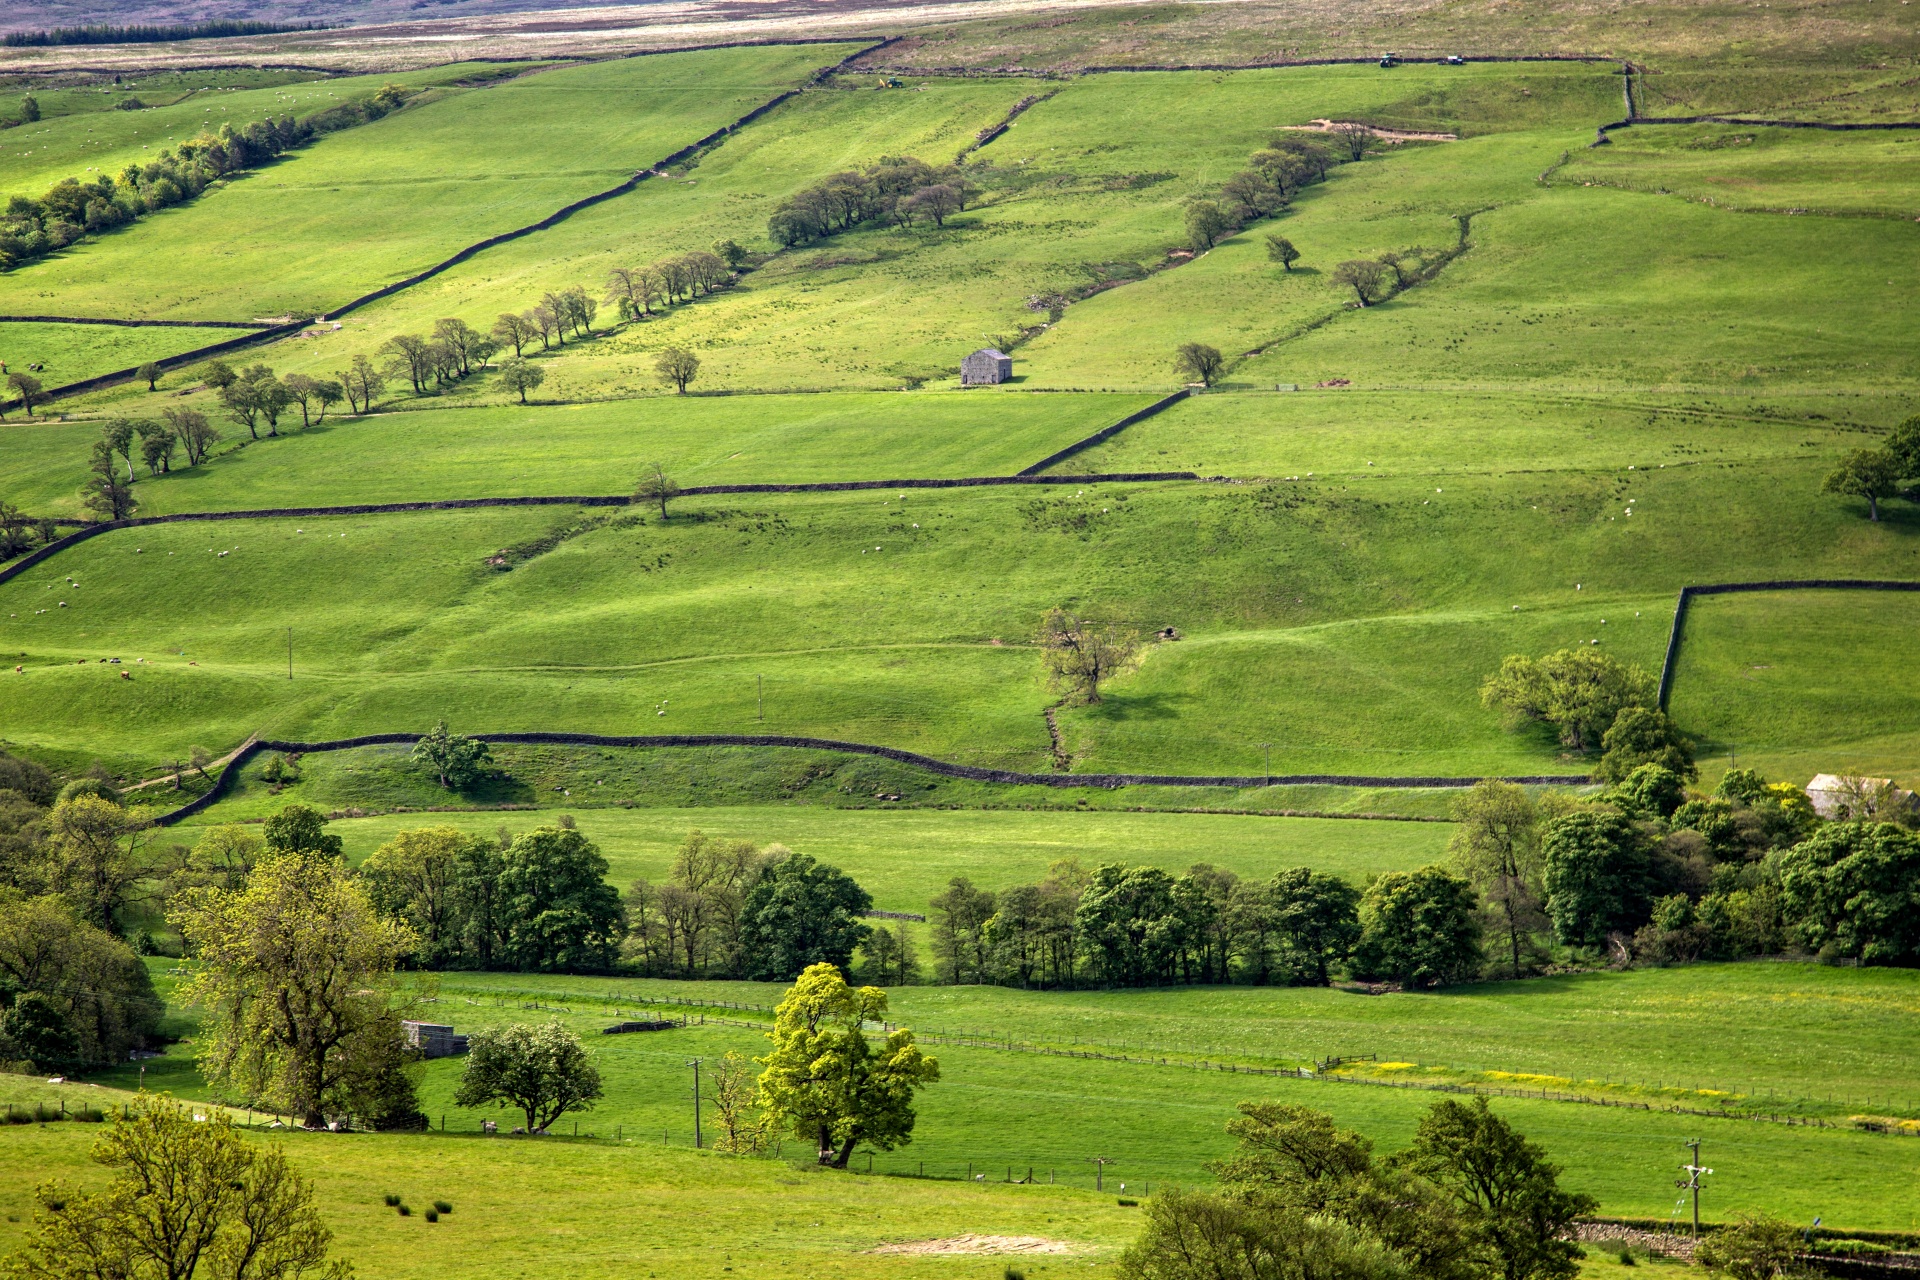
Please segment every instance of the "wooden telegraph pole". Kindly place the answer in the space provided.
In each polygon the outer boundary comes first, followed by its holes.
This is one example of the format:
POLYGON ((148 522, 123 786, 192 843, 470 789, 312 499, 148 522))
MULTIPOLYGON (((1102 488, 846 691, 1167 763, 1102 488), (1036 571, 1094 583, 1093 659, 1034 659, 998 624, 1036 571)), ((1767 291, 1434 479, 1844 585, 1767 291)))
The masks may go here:
POLYGON ((1700 1165, 1700 1154, 1701 1140, 1696 1139, 1682 1143, 1691 1149, 1692 1160, 1681 1168, 1688 1176, 1675 1182, 1676 1187, 1691 1192, 1692 1208, 1692 1236, 1697 1239, 1700 1232, 1700 1177, 1714 1173, 1712 1169, 1700 1165))

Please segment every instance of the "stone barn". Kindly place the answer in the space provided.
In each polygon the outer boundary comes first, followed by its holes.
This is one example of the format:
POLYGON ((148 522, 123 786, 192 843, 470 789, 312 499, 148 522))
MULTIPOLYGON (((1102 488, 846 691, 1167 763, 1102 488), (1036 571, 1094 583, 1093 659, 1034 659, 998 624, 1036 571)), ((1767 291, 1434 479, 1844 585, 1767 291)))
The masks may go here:
POLYGON ((989 348, 977 350, 962 361, 961 380, 963 386, 993 385, 1005 382, 1012 376, 1012 358, 998 350, 989 348))

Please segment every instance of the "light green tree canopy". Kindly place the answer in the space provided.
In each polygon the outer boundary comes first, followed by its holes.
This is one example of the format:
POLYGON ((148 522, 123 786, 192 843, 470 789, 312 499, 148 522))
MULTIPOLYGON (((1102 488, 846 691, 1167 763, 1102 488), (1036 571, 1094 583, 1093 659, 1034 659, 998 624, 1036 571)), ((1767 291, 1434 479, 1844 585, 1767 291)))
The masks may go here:
POLYGON ((542 1024, 517 1023, 475 1033, 469 1038, 469 1055, 454 1101, 458 1107, 477 1107, 492 1103, 520 1108, 524 1115, 528 1133, 540 1132, 568 1111, 587 1111, 603 1093, 602 1079, 589 1051, 558 1019, 542 1024))
POLYGON ((765 1067, 758 1084, 770 1121, 817 1143, 819 1164, 844 1169, 856 1145, 865 1142, 885 1152, 910 1142, 916 1116, 912 1103, 915 1091, 940 1079, 938 1061, 923 1054, 909 1029, 894 1029, 878 1049, 868 1040, 863 1025, 885 1021, 887 994, 875 987, 851 988, 833 965, 821 963, 806 969, 776 1008, 771 1053, 759 1060, 765 1067))

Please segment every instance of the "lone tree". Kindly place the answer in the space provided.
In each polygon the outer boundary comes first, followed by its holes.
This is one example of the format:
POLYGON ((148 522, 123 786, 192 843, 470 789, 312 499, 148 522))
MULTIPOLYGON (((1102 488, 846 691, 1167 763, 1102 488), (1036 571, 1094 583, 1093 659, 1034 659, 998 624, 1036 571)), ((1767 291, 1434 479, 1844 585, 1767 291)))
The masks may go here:
POLYGON ((442 787, 449 790, 461 790, 481 775, 490 759, 490 750, 487 743, 449 732, 448 723, 443 719, 428 733, 419 739, 412 753, 412 759, 425 764, 435 772, 442 787))
POLYGON ((1880 449, 1860 449, 1850 453, 1823 479, 1822 492, 1865 498, 1868 503, 1870 520, 1878 522, 1878 500, 1896 494, 1902 470, 1899 461, 1891 451, 1880 449))
POLYGON ((1176 374, 1185 377, 1189 382, 1196 381, 1210 387, 1224 367, 1224 358, 1219 350, 1209 345, 1198 343, 1185 343, 1177 349, 1173 363, 1176 374))
POLYGON ((150 392, 157 389, 157 383, 162 374, 161 366, 156 362, 150 361, 140 366, 137 372, 137 376, 146 382, 150 392))
POLYGON ((406 927, 382 918, 338 856, 311 849, 272 855, 253 870, 242 890, 192 889, 181 895, 169 915, 201 961, 184 997, 209 1011, 197 1042, 201 1071, 217 1088, 301 1115, 308 1127, 322 1127, 326 1111, 346 1109, 391 1082, 381 1079, 398 1070, 399 1010, 392 1006, 395 962, 417 945, 406 927))
POLYGON ((656 371, 663 384, 672 385, 678 394, 685 394, 687 387, 695 378, 700 366, 699 356, 684 348, 673 346, 662 351, 655 361, 656 371))
POLYGON ((110 1277, 165 1277, 169 1280, 348 1280, 353 1270, 346 1261, 326 1259, 333 1236, 314 1207, 312 1186, 293 1171, 279 1145, 252 1143, 235 1134, 229 1114, 207 1106, 197 1115, 171 1099, 142 1094, 131 1113, 119 1118, 96 1143, 91 1158, 112 1172, 104 1187, 87 1192, 56 1181, 36 1188, 40 1211, 25 1250, 13 1258, 7 1274, 26 1280, 106 1280, 110 1277))
POLYGON ((1268 260, 1280 263, 1289 274, 1292 266, 1302 255, 1289 239, 1271 234, 1266 237, 1268 260))
POLYGON ((1387 297, 1391 291, 1389 266, 1379 261, 1368 259, 1353 259, 1338 264, 1330 276, 1334 283, 1353 289, 1361 307, 1366 307, 1387 297))
POLYGON ((1495 779, 1484 779, 1454 802, 1453 813, 1458 825, 1448 847, 1456 866, 1474 886, 1506 941, 1512 978, 1521 976, 1523 941, 1545 926, 1543 871, 1538 807, 1522 787, 1495 779))
POLYGON ((40 380, 22 372, 16 371, 8 374, 7 380, 30 419, 34 416, 33 411, 36 405, 45 403, 49 398, 40 380))
POLYGON ((594 1101, 604 1095, 600 1073, 578 1038, 557 1019, 541 1025, 517 1023, 474 1033, 469 1040, 469 1056, 454 1101, 459 1107, 479 1107, 490 1103, 517 1107, 524 1113, 527 1133, 540 1133, 567 1112, 591 1110, 594 1101))
POLYGON ((668 502, 681 493, 680 487, 664 471, 659 463, 654 463, 641 478, 633 496, 633 501, 641 503, 654 503, 658 505, 660 517, 664 522, 668 517, 668 502))
POLYGON ((914 1091, 939 1079, 939 1065, 916 1047, 912 1030, 894 1029, 878 1049, 867 1039, 864 1024, 884 1022, 888 1005, 886 993, 875 987, 851 988, 833 965, 822 963, 809 966, 776 1008, 771 1050, 758 1086, 771 1124, 785 1126, 799 1138, 816 1140, 819 1164, 844 1169, 856 1145, 864 1142, 884 1152, 910 1142, 916 1114, 912 1106, 914 1091))
POLYGON ((1057 607, 1046 614, 1037 640, 1041 648, 1049 686, 1069 699, 1091 706, 1100 702, 1100 681, 1133 668, 1139 660, 1140 642, 1136 632, 1090 622, 1057 607))
POLYGON ((544 373, 538 366, 517 355, 501 362, 499 368, 500 382, 505 389, 517 393, 521 404, 527 404, 527 392, 539 387, 544 382, 544 373))

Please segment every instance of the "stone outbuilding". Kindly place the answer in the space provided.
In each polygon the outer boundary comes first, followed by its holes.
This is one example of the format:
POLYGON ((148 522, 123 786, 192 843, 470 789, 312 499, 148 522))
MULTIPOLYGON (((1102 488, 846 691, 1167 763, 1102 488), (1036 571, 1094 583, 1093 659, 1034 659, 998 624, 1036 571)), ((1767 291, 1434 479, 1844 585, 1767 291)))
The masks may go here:
POLYGON ((1891 779, 1842 775, 1818 774, 1810 781, 1804 791, 1818 816, 1830 820, 1868 820, 1876 817, 1886 819, 1913 809, 1916 804, 1915 793, 1896 786, 1891 779))
POLYGON ((963 386, 994 385, 1008 381, 1011 377, 1013 364, 1011 357, 996 349, 987 348, 975 351, 963 360, 961 368, 961 382, 963 386))
POLYGON ((468 1036, 455 1033, 453 1026, 406 1020, 402 1020, 401 1026, 408 1045, 418 1051, 423 1058, 432 1059, 462 1055, 468 1052, 468 1036))

